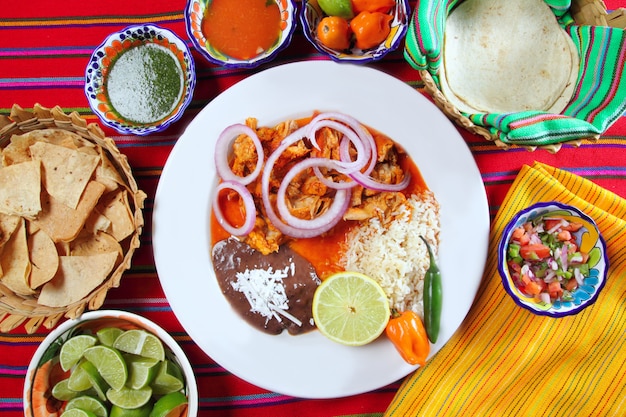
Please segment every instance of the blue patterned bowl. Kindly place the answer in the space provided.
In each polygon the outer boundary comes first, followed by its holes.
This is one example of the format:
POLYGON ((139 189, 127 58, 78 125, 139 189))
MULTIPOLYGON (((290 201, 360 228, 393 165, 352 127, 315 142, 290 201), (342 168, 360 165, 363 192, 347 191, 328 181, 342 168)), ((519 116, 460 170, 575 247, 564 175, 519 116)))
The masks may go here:
POLYGON ((128 27, 107 37, 103 43, 94 50, 86 69, 85 93, 91 108, 104 124, 123 134, 145 135, 165 130, 168 126, 182 117, 184 111, 191 102, 196 81, 194 61, 188 48, 182 39, 169 30, 154 25, 146 24, 128 27), (168 97, 167 101, 161 98, 168 97))
POLYGON ((325 16, 318 4, 317 0, 307 0, 302 2, 300 14, 300 18, 305 36, 312 45, 321 53, 329 57, 336 62, 348 62, 358 64, 367 64, 381 59, 390 52, 398 48, 401 44, 407 31, 410 17, 411 10, 408 0, 396 0, 396 4, 391 11, 393 18, 391 22, 391 31, 385 40, 378 46, 367 50, 363 50, 353 47, 351 49, 340 51, 329 48, 320 42, 317 35, 317 28, 319 23, 325 16))
POLYGON ((202 30, 202 22, 208 8, 212 0, 187 0, 185 11, 185 20, 187 33, 195 49, 199 52, 210 62, 222 66, 230 68, 253 68, 270 61, 276 57, 278 53, 289 45, 296 26, 296 21, 295 17, 296 11, 294 0, 275 0, 279 8, 281 21, 280 22, 280 33, 276 42, 261 53, 250 59, 238 59, 227 55, 216 49, 206 38, 202 30))
POLYGON ((554 317, 561 317, 578 313, 583 309, 594 303, 605 283, 609 266, 609 262, 606 253, 606 245, 593 219, 588 216, 575 207, 557 202, 539 202, 517 213, 506 226, 498 246, 498 268, 504 288, 517 304, 531 311, 536 314, 554 317), (507 253, 512 233, 518 227, 529 221, 545 216, 563 218, 569 221, 575 221, 583 224, 583 228, 573 233, 580 250, 589 253, 589 274, 577 288, 571 292, 571 297, 566 300, 558 299, 551 302, 544 302, 521 291, 514 282, 507 264, 507 253))

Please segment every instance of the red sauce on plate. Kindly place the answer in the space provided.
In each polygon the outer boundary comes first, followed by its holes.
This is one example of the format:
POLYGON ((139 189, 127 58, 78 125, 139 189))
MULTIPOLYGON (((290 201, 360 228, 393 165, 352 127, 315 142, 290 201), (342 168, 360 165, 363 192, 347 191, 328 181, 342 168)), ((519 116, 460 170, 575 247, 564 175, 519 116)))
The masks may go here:
POLYGON ((202 31, 208 42, 217 50, 230 57, 243 60, 254 58, 272 46, 278 39, 280 32, 280 11, 276 1, 258 0, 213 0, 208 7, 202 22, 202 31))

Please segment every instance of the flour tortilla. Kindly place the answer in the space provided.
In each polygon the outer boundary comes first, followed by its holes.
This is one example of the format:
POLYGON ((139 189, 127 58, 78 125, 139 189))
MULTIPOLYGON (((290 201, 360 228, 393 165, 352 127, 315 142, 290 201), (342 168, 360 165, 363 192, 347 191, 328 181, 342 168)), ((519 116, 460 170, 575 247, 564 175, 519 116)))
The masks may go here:
POLYGON ((440 73, 442 92, 450 102, 465 113, 503 113, 536 110, 560 114, 570 101, 575 88, 580 62, 577 50, 572 40, 559 25, 552 11, 544 0, 466 0, 451 12, 446 23, 442 69, 440 73))

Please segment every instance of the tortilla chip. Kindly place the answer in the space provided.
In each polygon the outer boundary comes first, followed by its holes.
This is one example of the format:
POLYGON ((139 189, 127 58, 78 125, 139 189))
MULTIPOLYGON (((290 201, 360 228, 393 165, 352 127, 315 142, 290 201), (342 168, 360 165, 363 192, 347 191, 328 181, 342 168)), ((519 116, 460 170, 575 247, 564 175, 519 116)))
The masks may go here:
POLYGON ((62 129, 48 128, 50 129, 38 129, 27 132, 22 135, 23 137, 33 141, 33 143, 39 141, 62 146, 73 149, 76 149, 81 146, 85 146, 88 144, 94 145, 84 139, 83 137, 76 133, 68 130, 62 129))
POLYGON ((17 294, 24 295, 31 295, 35 293, 28 284, 28 279, 31 268, 26 233, 25 222, 22 218, 16 229, 4 247, 2 253, 0 260, 0 264, 3 271, 3 275, 0 282, 17 294))
POLYGON ((84 230, 92 234, 95 234, 100 231, 105 232, 110 232, 111 228, 111 221, 106 217, 99 212, 96 207, 86 221, 84 226, 84 230))
POLYGON ((96 170, 96 175, 95 179, 100 182, 107 186, 107 192, 112 192, 119 188, 125 188, 126 186, 124 181, 119 173, 108 157, 104 149, 100 148, 100 157, 101 161, 96 170))
POLYGON ((101 232, 95 234, 86 233, 82 234, 70 243, 70 256, 83 256, 99 254, 111 252, 115 252, 119 254, 118 260, 123 260, 123 249, 117 240, 112 236, 107 233, 101 232))
POLYGON ((64 241, 70 241, 78 235, 103 193, 105 186, 95 181, 90 181, 87 186, 79 203, 75 211, 60 202, 46 192, 42 192, 42 211, 33 222, 46 232, 55 242, 64 241))
POLYGON ((31 157, 29 149, 30 146, 35 143, 35 139, 22 135, 13 135, 10 140, 10 142, 2 151, 2 162, 4 166, 7 166, 24 162, 31 161, 31 157))
POLYGON ((20 216, 8 215, 0 212, 0 254, 3 247, 17 228, 21 220, 20 216))
POLYGON ((108 276, 112 270, 118 255, 114 252, 85 256, 60 256, 60 261, 59 268, 54 278, 42 287, 38 300, 39 304, 51 307, 64 307, 72 304, 82 299, 101 284, 108 276))
POLYGON ((111 221, 111 234, 119 241, 120 241, 132 234, 135 229, 133 220, 132 211, 130 207, 127 194, 125 190, 120 190, 110 198, 106 199, 103 203, 99 203, 98 210, 111 221))
POLYGON ((33 158, 41 161, 43 174, 43 185, 49 194, 57 200, 72 209, 76 209, 82 194, 94 171, 99 162, 99 157, 63 147, 43 142, 37 142, 30 147, 31 154, 33 158))
POLYGON ((37 215, 42 209, 40 200, 41 188, 41 174, 40 163, 37 161, 29 161, 0 168, 0 212, 5 214, 21 216, 31 218, 37 215))
POLYGON ((28 247, 30 252, 31 268, 28 285, 34 290, 49 281, 54 277, 59 265, 59 255, 55 245, 51 238, 43 231, 41 229, 28 237, 28 247))

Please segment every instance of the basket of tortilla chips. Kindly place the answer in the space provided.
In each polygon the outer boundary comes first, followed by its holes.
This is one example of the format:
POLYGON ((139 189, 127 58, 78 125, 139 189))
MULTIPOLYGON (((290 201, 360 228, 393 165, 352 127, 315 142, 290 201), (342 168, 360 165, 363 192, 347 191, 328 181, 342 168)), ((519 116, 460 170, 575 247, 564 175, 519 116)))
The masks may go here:
POLYGON ((36 104, 30 112, 15 104, 9 117, 0 117, 0 331, 7 332, 22 324, 30 334, 42 326, 52 329, 62 317, 75 318, 87 309, 95 310, 101 307, 109 289, 119 286, 123 272, 129 268, 133 254, 139 246, 139 238, 144 222, 142 211, 146 194, 139 190, 126 158, 96 124, 89 124, 76 113, 66 114, 58 107, 48 109, 36 104))
POLYGON ((585 139, 596 140, 626 109, 626 78, 622 61, 626 52, 625 9, 618 9, 609 14, 602 0, 434 0, 427 2, 418 2, 406 39, 405 58, 420 74, 426 90, 442 110, 458 125, 491 141, 500 147, 521 146, 531 150, 542 148, 552 152, 558 151, 563 143, 578 145, 585 139))

